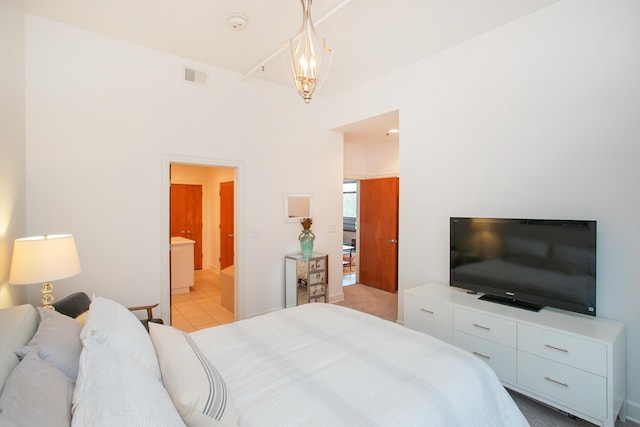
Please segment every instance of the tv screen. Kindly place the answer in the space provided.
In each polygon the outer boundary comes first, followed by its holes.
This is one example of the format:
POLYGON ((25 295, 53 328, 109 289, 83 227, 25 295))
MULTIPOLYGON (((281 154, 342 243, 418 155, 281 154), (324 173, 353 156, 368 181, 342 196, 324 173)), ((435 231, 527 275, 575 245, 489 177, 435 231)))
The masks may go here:
POLYGON ((522 219, 453 217, 450 220, 450 285, 485 294, 482 298, 535 310, 548 306, 596 316, 596 221, 522 219))

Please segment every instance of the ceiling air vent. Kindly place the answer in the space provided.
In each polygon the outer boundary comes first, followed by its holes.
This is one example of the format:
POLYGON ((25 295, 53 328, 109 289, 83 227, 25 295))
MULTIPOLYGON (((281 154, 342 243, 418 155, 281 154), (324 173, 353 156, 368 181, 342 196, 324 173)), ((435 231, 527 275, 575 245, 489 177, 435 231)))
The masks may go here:
POLYGON ((196 83, 202 85, 206 85, 206 83, 207 75, 203 72, 188 68, 185 68, 185 80, 188 81, 196 83))

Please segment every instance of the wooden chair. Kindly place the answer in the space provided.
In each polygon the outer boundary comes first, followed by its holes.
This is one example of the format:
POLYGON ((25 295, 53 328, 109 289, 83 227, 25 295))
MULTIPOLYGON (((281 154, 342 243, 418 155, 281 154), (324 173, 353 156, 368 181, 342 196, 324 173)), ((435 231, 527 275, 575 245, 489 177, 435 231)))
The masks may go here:
MULTIPOLYGON (((91 301, 87 294, 84 292, 76 292, 52 304, 56 311, 60 313, 74 318, 87 311, 89 308, 91 301)), ((159 305, 157 302, 156 304, 131 307, 127 307, 131 311, 146 310, 147 318, 140 320, 148 331, 148 323, 151 322, 163 324, 163 320, 159 318, 153 318, 152 310, 159 305)))
POLYGON ((163 320, 160 318, 153 318, 152 310, 160 304, 158 303, 154 303, 156 304, 131 307, 127 308, 131 311, 146 310, 147 314, 147 319, 141 319, 141 321, 147 330, 148 332, 149 328, 148 323, 151 322, 161 324, 163 324, 163 320))

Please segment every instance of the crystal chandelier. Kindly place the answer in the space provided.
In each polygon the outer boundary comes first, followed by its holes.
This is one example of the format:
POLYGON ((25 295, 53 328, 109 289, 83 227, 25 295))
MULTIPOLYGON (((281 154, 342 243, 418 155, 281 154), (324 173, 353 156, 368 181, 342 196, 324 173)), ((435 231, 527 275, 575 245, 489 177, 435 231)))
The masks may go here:
POLYGON ((303 19, 301 29, 289 42, 289 55, 285 55, 285 67, 297 91, 308 105, 315 90, 319 88, 326 77, 327 72, 331 61, 332 51, 326 44, 325 40, 318 35, 312 22, 310 10, 312 0, 301 0, 303 11, 303 19), (290 62, 287 67, 287 58, 290 62))

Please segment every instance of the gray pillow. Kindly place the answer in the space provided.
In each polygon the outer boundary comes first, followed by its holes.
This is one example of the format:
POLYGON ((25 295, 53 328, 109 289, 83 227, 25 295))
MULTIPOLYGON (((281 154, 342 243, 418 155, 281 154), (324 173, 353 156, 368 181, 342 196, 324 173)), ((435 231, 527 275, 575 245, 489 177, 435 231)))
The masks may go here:
POLYGON ((71 402, 73 391, 73 382, 63 373, 53 366, 41 360, 35 352, 29 352, 11 373, 0 396, 0 425, 18 427, 44 426, 53 427, 61 426, 68 427, 71 422, 71 402))
POLYGON ((11 373, 20 362, 19 357, 15 354, 15 350, 26 345, 33 336, 37 328, 37 313, 34 307, 29 304, 0 309, 0 323, 1 327, 0 340, 0 393, 2 392, 5 383, 11 373))
POLYGON ((82 326, 72 318, 48 309, 41 307, 37 307, 40 318, 40 321, 36 332, 33 337, 26 346, 15 351, 19 357, 23 357, 31 351, 37 351, 41 359, 46 362, 51 364, 67 375, 71 380, 75 381, 77 376, 79 359, 82 348, 82 344, 79 337, 82 326))

